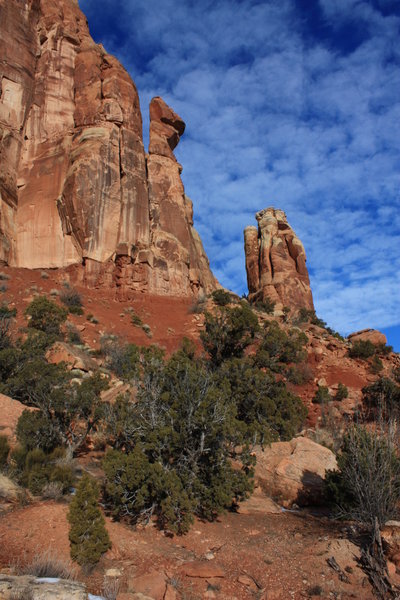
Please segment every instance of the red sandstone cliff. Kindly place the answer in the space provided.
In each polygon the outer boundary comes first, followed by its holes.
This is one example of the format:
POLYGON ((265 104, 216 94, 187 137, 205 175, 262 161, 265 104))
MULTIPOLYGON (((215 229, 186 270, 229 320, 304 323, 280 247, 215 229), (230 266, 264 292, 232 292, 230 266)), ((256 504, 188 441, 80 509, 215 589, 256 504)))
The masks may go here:
POLYGON ((137 90, 129 75, 118 62, 90 37, 86 20, 75 0, 0 0, 0 261, 13 266, 35 268, 83 265, 81 276, 89 286, 115 286, 121 296, 126 297, 132 289, 157 294, 188 295, 211 291, 216 285, 198 235, 193 228, 191 202, 186 198, 180 176, 181 168, 174 157, 173 150, 185 128, 183 121, 158 97, 150 105, 151 118, 149 156, 145 155, 142 138, 142 120, 137 90))
POLYGON ((250 300, 269 298, 276 303, 278 309, 286 306, 292 309, 306 308, 310 310, 314 309, 313 300, 306 263, 306 257, 303 245, 288 223, 285 213, 281 210, 270 207, 257 213, 258 227, 248 226, 244 231, 246 266, 249 294, 250 300))

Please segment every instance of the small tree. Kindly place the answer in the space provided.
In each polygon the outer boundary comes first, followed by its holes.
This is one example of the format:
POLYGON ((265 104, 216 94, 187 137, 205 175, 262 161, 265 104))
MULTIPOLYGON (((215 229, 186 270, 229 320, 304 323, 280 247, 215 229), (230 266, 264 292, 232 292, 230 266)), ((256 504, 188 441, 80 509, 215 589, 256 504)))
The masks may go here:
POLYGON ((376 346, 369 340, 356 340, 352 345, 348 352, 348 353, 351 358, 355 358, 366 359, 374 355, 376 351, 376 346))
POLYGON ((349 394, 347 386, 346 387, 343 383, 339 382, 337 391, 334 398, 337 401, 341 401, 348 397, 349 394))
POLYGON ((362 390, 364 403, 370 415, 376 418, 391 418, 392 416, 397 417, 400 412, 400 386, 390 379, 385 377, 382 377, 372 384, 363 388, 362 390))
POLYGON ((284 364, 301 362, 305 358, 305 353, 303 348, 307 342, 307 338, 304 333, 295 329, 291 329, 287 332, 283 329, 274 321, 265 323, 263 336, 255 357, 256 365, 262 368, 268 368, 276 372, 281 371, 284 364))
POLYGON ((100 510, 98 503, 99 490, 96 482, 89 475, 84 474, 77 488, 76 493, 70 505, 68 516, 68 520, 71 526, 69 534, 71 558, 80 565, 88 568, 92 567, 99 561, 101 557, 111 546, 111 544, 108 533, 105 527, 105 521, 100 510))
POLYGON ((220 307, 215 314, 205 312, 205 329, 201 334, 201 338, 204 348, 209 354, 212 362, 215 367, 221 365, 224 360, 235 357, 241 357, 246 347, 252 343, 255 333, 259 329, 257 316, 253 312, 249 306, 242 304, 241 306, 232 308, 226 307, 220 307))
POLYGON ((60 335, 60 326, 66 320, 68 312, 65 308, 59 306, 44 296, 41 296, 36 298, 30 303, 25 312, 26 316, 30 316, 29 327, 34 328, 48 334, 60 335))
POLYGON ((226 306, 232 302, 232 297, 230 293, 223 289, 218 289, 212 292, 212 298, 215 304, 219 306, 226 306))
POLYGON ((323 405, 327 403, 332 399, 330 395, 328 387, 320 385, 318 385, 317 391, 314 396, 312 400, 313 404, 319 404, 323 405))

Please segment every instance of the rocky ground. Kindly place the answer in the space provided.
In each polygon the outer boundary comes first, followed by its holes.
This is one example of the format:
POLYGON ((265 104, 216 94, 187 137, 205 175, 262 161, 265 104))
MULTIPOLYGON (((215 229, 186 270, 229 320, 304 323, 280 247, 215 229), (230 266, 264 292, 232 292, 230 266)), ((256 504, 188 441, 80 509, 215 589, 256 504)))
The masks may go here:
MULTIPOLYGON (((134 531, 125 525, 106 520, 113 546, 90 577, 78 576, 88 582, 89 591, 101 594, 104 574, 112 569, 121 579, 121 600, 128 600, 134 592, 141 592, 157 600, 177 598, 196 599, 204 598, 237 599, 296 599, 315 597, 345 599, 349 598, 368 599, 374 597, 368 580, 358 564, 359 548, 352 538, 352 528, 347 524, 334 522, 322 517, 312 516, 308 511, 268 513, 268 503, 264 503, 267 511, 247 514, 228 513, 212 523, 197 522, 186 536, 167 537, 152 526, 134 531), (344 582, 327 562, 333 556, 349 580, 344 582)), ((3 515, 0 521, 0 566, 3 573, 11 565, 31 558, 43 549, 52 548, 55 554, 69 560, 67 504, 51 502, 34 503, 3 515)))
MULTIPOLYGON (((217 598, 224 599, 295 599, 316 597, 329 598, 373 598, 371 584, 359 565, 360 547, 351 524, 329 520, 319 509, 284 510, 265 495, 260 477, 256 494, 235 513, 227 513, 212 523, 197 521, 188 535, 168 537, 153 526, 134 530, 126 524, 106 521, 113 545, 92 574, 77 573, 79 579, 85 581, 92 593, 101 594, 106 573, 120 579, 120 600, 133 599, 136 592, 157 600, 217 598), (340 568, 340 574, 326 562, 333 557, 340 568)), ((315 473, 324 459, 323 468, 332 468, 329 450, 315 453, 311 440, 332 442, 335 427, 345 427, 345 417, 361 402, 361 388, 378 377, 370 372, 368 362, 347 358, 347 345, 319 327, 310 324, 302 326, 307 336, 307 362, 311 370, 310 380, 301 385, 289 384, 309 408, 308 431, 294 444, 280 447, 279 460, 272 459, 273 468, 264 465, 264 456, 259 461, 269 486, 278 472, 293 489, 293 499, 280 503, 291 507, 298 491, 292 481, 316 460, 315 473), (341 381, 349 388, 349 397, 341 402, 332 402, 328 414, 311 402, 318 384, 327 386, 333 394, 341 381)), ((101 335, 112 334, 123 340, 140 344, 159 343, 169 354, 178 348, 184 335, 191 337, 200 349, 199 334, 203 325, 203 314, 194 312, 193 301, 160 297, 152 298, 139 294, 130 302, 116 301, 112 291, 78 288, 83 298, 84 314, 68 316, 85 343, 93 349, 99 349, 101 335), (131 323, 132 309, 149 327, 148 331, 131 323), (95 317, 95 322, 87 320, 88 313, 95 317)), ((2 505, 0 520, 0 569, 4 573, 47 549, 69 561, 68 527, 66 517, 68 506, 66 502, 45 501, 19 497, 16 491, 10 491, 10 502, 2 505)), ((64 282, 73 280, 73 271, 31 270, 4 268, 2 299, 17 310, 15 334, 27 324, 23 316, 25 308, 35 295, 63 289, 64 282)), ((23 406, 3 397, 0 429, 11 436, 23 406)), ((78 459, 81 468, 99 474, 100 453, 93 452, 78 459)), ((394 355, 383 359, 385 374, 389 374, 400 358, 394 355)), ((393 581, 400 583, 400 576, 393 570, 393 581)), ((84 354, 84 360, 94 360, 84 354)))

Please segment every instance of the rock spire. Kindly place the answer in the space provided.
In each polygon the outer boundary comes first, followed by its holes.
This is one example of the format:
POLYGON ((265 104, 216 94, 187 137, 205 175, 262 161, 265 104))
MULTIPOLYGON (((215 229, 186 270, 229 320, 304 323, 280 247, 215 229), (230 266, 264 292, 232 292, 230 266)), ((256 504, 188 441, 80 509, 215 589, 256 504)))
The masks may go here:
POLYGON ((314 310, 313 300, 306 263, 306 257, 303 245, 288 223, 285 213, 281 210, 270 207, 256 213, 258 227, 252 226, 245 227, 244 238, 247 278, 250 300, 264 300, 268 298, 275 302, 278 309, 285 307, 293 309, 305 308, 310 310, 314 310))

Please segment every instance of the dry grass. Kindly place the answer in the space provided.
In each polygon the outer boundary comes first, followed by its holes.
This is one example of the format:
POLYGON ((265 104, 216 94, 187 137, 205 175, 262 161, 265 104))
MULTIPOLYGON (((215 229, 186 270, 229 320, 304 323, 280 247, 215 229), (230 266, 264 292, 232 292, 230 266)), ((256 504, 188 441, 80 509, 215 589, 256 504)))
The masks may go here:
POLYGON ((60 500, 63 496, 63 487, 61 483, 57 481, 53 481, 46 484, 43 489, 42 494, 42 498, 45 499, 60 500))
POLYGON ((76 580, 76 570, 70 563, 70 562, 61 557, 52 548, 38 553, 29 561, 22 560, 16 564, 12 565, 12 569, 16 575, 32 575, 36 577, 43 577, 58 578, 68 580, 76 580))
POLYGON ((115 577, 105 577, 104 580, 102 592, 102 596, 107 600, 116 600, 120 589, 120 580, 115 577))

